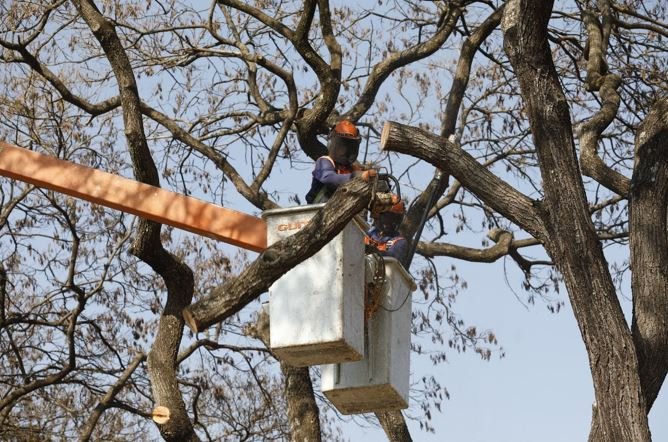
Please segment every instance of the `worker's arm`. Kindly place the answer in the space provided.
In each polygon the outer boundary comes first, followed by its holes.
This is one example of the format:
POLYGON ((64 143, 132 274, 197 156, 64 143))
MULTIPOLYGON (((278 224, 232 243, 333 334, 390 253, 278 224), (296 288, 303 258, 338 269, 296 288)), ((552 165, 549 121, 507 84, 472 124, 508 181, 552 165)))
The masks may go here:
POLYGON ((353 176, 353 173, 343 174, 337 174, 334 165, 326 158, 322 157, 317 160, 315 166, 313 173, 313 177, 317 180, 325 184, 336 186, 341 185, 351 180, 353 176))

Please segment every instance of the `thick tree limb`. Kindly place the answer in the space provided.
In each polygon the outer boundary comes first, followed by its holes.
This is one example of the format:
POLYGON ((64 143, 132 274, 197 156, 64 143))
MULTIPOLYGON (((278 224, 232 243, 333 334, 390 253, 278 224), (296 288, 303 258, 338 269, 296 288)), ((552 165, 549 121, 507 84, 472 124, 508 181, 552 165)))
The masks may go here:
POLYGON ((284 377, 285 387, 285 397, 288 404, 288 418, 290 423, 291 433, 291 440, 298 441, 318 442, 322 440, 319 416, 319 410, 315 401, 314 393, 308 367, 294 367, 282 362, 280 364, 284 377))
POLYGON ((664 97, 656 103, 639 129, 636 138, 636 158, 630 194, 630 239, 633 303, 633 320, 632 331, 640 366, 640 375, 647 411, 651 408, 668 373, 668 233, 666 224, 668 200, 668 97, 664 97))
POLYGON ((427 257, 446 256, 473 262, 493 262, 508 254, 513 246, 513 237, 512 233, 505 231, 490 232, 490 236, 496 243, 494 246, 483 249, 478 249, 443 243, 429 243, 421 242, 418 247, 419 253, 427 257))
POLYGON ((579 135, 581 152, 580 163, 583 173, 620 195, 627 196, 629 189, 629 179, 606 165, 598 154, 597 149, 601 135, 614 119, 619 108, 620 102, 620 97, 617 90, 621 83, 621 78, 617 75, 607 73, 607 65, 605 61, 605 49, 608 43, 600 23, 592 11, 583 11, 583 18, 589 38, 587 46, 588 51, 587 75, 586 84, 589 91, 599 91, 602 102, 601 109, 594 115, 580 126, 579 135))
POLYGON ((196 302, 182 311, 189 327, 195 332, 199 332, 231 316, 268 289, 268 287, 290 269, 313 255, 336 236, 350 221, 357 214, 367 206, 370 200, 371 185, 359 179, 355 179, 338 189, 323 209, 318 212, 307 225, 293 235, 277 242, 268 248, 246 269, 237 277, 231 281, 215 288, 209 296, 196 302))
POLYGON ((500 23, 504 8, 503 4, 498 9, 491 14, 463 43, 455 74, 449 94, 444 114, 441 132, 441 136, 446 137, 454 133, 461 103, 468 84, 472 64, 475 55, 481 45, 500 23))
POLYGON ((538 202, 532 200, 512 187, 478 163, 472 156, 447 139, 430 133, 424 130, 394 122, 387 122, 384 127, 381 138, 380 147, 384 150, 408 154, 427 161, 444 172, 457 178, 460 183, 495 210, 526 230, 536 237, 544 237, 545 233, 539 215, 538 202))
POLYGON ((622 81, 617 75, 609 74, 604 77, 600 90, 600 94, 602 101, 602 106, 599 112, 581 125, 579 129, 579 135, 581 151, 580 162, 583 174, 592 178, 607 188, 622 196, 628 195, 630 182, 628 178, 608 166, 597 153, 600 136, 613 120, 616 115, 620 102, 620 97, 616 90, 622 81))

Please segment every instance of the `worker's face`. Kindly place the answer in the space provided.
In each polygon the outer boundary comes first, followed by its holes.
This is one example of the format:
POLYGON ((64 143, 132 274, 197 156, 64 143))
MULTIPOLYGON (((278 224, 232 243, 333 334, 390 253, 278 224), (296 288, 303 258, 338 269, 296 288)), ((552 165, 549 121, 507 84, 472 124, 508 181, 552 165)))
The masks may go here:
POLYGON ((359 141, 337 136, 332 136, 329 141, 328 148, 330 156, 336 163, 349 166, 355 162, 357 158, 359 150, 359 141))
POLYGON ((375 221, 375 225, 377 229, 384 233, 395 233, 397 230, 403 218, 404 217, 400 214, 388 212, 382 212, 375 221))

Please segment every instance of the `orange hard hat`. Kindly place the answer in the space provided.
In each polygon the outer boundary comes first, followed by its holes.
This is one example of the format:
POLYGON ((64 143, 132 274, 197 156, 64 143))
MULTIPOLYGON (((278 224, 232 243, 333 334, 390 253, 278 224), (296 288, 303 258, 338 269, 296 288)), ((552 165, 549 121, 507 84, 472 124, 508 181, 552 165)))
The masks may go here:
POLYGON ((361 139, 359 131, 355 125, 349 120, 345 119, 338 122, 333 129, 332 133, 339 136, 355 140, 359 140, 361 139))

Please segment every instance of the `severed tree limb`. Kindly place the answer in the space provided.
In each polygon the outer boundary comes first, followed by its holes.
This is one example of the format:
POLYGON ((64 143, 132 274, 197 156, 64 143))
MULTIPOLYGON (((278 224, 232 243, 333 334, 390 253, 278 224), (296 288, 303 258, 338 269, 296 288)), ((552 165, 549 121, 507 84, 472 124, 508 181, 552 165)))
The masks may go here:
POLYGON ((209 296, 194 303, 183 310, 183 315, 188 326, 197 333, 233 315, 268 289, 268 287, 290 269, 313 255, 336 236, 360 211, 367 207, 371 197, 371 185, 358 178, 339 188, 325 206, 303 228, 293 235, 278 242, 269 247, 247 268, 239 276, 228 282, 215 288, 209 296))
POLYGON ((629 218, 633 305, 632 331, 640 366, 640 376, 647 413, 651 408, 668 373, 668 233, 666 224, 668 201, 668 97, 664 96, 653 107, 639 129, 636 138, 636 158, 631 187, 629 203, 630 214, 629 218))
POLYGON ((380 144, 382 150, 392 151, 407 154, 425 160, 446 173, 455 177, 461 184, 495 210, 536 237, 546 237, 540 214, 539 203, 531 199, 515 189, 478 163, 475 158, 447 139, 418 128, 394 122, 386 122, 383 128, 380 144))

